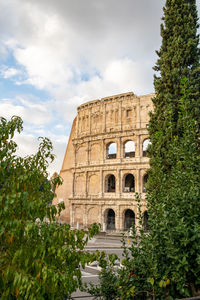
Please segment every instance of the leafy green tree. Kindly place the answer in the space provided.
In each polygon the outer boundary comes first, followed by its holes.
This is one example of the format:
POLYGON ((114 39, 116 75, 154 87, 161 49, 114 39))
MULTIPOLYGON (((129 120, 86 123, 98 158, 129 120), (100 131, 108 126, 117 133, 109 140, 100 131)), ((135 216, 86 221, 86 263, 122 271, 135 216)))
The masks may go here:
MULTIPOLYGON (((81 284, 81 276, 80 265, 85 266, 93 257, 84 251, 84 247, 90 237, 92 237, 98 230, 98 226, 95 225, 87 231, 71 230, 68 224, 59 225, 55 220, 56 215, 60 213, 64 206, 61 202, 57 207, 49 204, 55 196, 47 173, 48 161, 53 159, 51 142, 46 138, 41 139, 38 152, 34 155, 23 158, 16 155, 16 150, 17 146, 13 139, 15 131, 21 132, 22 128, 22 120, 18 117, 14 117, 8 122, 3 118, 0 119, 0 299, 64 299, 70 298, 71 293, 77 289, 81 284)), ((61 180, 58 176, 52 180, 54 186, 61 184, 61 180)))
POLYGON ((167 0, 164 10, 164 23, 161 27, 162 44, 159 52, 157 52, 159 57, 155 69, 160 74, 154 80, 156 95, 153 100, 154 106, 154 111, 151 115, 149 126, 149 134, 152 143, 149 150, 150 164, 147 199, 151 225, 151 237, 155 248, 153 254, 155 258, 156 266, 155 278, 157 273, 171 280, 171 294, 175 296, 184 296, 195 295, 200 286, 200 238, 199 234, 200 226, 200 197, 199 193, 200 189, 200 127, 200 62, 199 37, 197 33, 198 23, 196 4, 196 0, 167 0))
MULTIPOLYGON (((147 235, 141 227, 139 237, 135 232, 132 246, 129 250, 124 244, 124 255, 123 266, 118 272, 108 267, 104 269, 104 276, 110 277, 112 271, 124 297, 120 298, 120 292, 115 288, 116 299, 132 299, 130 293, 134 294, 135 299, 175 299, 185 297, 200 295, 200 165, 200 62, 199 37, 197 33, 198 23, 196 4, 196 0, 167 0, 164 9, 163 23, 161 27, 162 44, 160 49, 157 53, 159 58, 154 69, 159 73, 154 79, 155 95, 153 100, 154 112, 150 114, 149 133, 151 144, 147 152, 150 158, 150 168, 148 172, 147 197, 150 230, 147 235)), ((140 225, 144 226, 141 214, 140 215, 140 225)), ((102 289, 103 281, 101 281, 99 289, 102 289)))

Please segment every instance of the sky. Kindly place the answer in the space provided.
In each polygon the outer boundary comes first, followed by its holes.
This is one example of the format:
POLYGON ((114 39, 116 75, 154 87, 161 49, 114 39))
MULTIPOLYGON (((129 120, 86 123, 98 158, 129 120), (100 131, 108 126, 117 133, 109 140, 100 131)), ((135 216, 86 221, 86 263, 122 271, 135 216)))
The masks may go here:
MULTIPOLYGON (((23 156, 34 153, 37 149, 39 136, 47 137, 51 139, 56 157, 55 161, 49 167, 49 175, 60 171, 70 132, 72 122, 76 115, 77 107, 84 102, 116 94, 132 91, 138 96, 154 92, 153 83, 153 67, 157 59, 155 50, 159 50, 161 44, 160 31, 161 18, 163 14, 164 0, 11 0, 0 0, 0 115, 8 119, 15 115, 22 117, 24 124, 24 131, 15 137, 18 147, 18 153, 23 156)), ((200 16, 200 5, 198 1, 198 12, 200 16)))

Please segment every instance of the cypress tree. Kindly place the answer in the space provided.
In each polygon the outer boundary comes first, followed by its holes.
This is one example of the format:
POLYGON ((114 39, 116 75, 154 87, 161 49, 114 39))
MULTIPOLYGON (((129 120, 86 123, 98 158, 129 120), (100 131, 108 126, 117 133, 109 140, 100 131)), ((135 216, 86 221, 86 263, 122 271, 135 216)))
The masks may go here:
POLYGON ((149 148, 150 166, 148 174, 147 197, 151 228, 149 239, 153 245, 152 256, 154 263, 154 277, 162 279, 167 277, 170 281, 169 293, 175 297, 197 295, 200 287, 200 127, 200 62, 199 37, 197 33, 198 25, 198 18, 195 0, 167 0, 164 9, 163 23, 161 27, 162 44, 158 55, 158 60, 154 68, 159 74, 154 77, 155 95, 153 100, 154 110, 150 117, 149 132, 151 144, 149 148))
MULTIPOLYGON (((199 37, 197 33, 198 23, 196 4, 195 0, 166 0, 163 21, 161 28, 162 43, 154 69, 159 73, 154 79, 155 90, 154 105, 154 112, 150 114, 149 133, 151 144, 148 149, 148 154, 150 158, 150 167, 148 171, 147 194, 147 205, 150 229, 148 233, 140 226, 139 236, 133 227, 132 246, 128 249, 124 239, 123 246, 124 250, 122 263, 123 267, 116 271, 107 261, 100 276, 100 285, 92 290, 93 294, 107 297, 107 291, 115 291, 116 298, 123 299, 166 299, 170 300, 193 296, 200 295, 200 127, 200 62, 199 37), (110 281, 111 276, 115 281, 110 281)), ((142 203, 138 197, 140 224, 144 226, 142 218, 142 203)))

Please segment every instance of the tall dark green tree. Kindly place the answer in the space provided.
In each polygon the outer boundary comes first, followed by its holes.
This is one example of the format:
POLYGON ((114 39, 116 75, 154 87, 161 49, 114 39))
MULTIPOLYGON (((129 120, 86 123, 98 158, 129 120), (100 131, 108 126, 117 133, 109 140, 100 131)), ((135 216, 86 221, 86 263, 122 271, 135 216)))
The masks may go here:
POLYGON ((158 56, 158 60, 154 68, 157 73, 154 79, 155 90, 156 94, 153 100, 154 110, 150 117, 149 132, 151 144, 148 150, 150 161, 150 168, 148 173, 147 198, 150 230, 147 235, 141 228, 140 235, 134 234, 131 249, 124 247, 122 266, 117 272, 110 267, 104 268, 100 280, 100 285, 93 291, 97 295, 104 295, 104 299, 110 299, 105 292, 105 288, 114 291, 117 299, 145 299, 179 299, 184 297, 200 295, 200 127, 200 57, 198 29, 198 20, 195 0, 167 0, 164 9, 163 23, 161 27, 162 44, 158 56), (115 281, 109 287, 108 282, 112 276, 115 281))
POLYGON ((164 10, 163 24, 161 26, 162 46, 157 53, 159 58, 154 69, 159 73, 154 79, 154 83, 156 95, 153 100, 154 106, 154 111, 151 115, 149 126, 149 133, 152 144, 149 150, 150 164, 147 199, 150 218, 152 243, 155 247, 153 254, 156 264, 156 272, 166 278, 170 278, 174 296, 196 295, 200 286, 200 168, 200 135, 199 131, 200 121, 200 62, 199 37, 197 33, 198 23, 196 0, 167 0, 164 10))

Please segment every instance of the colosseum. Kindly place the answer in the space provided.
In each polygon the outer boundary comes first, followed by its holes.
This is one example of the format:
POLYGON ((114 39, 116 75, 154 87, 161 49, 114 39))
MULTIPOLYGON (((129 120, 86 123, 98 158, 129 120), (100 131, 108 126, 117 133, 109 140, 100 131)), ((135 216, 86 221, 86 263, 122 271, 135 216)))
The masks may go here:
POLYGON ((138 210, 136 200, 136 193, 141 194, 141 209, 147 223, 148 215, 146 210, 145 193, 145 184, 147 180, 146 172, 149 166, 149 160, 146 156, 146 152, 149 142, 147 129, 149 117, 149 112, 154 108, 151 100, 154 94, 150 94, 141 96, 136 96, 133 92, 129 92, 92 101, 85 103, 78 107, 77 112, 77 117, 74 119, 65 155, 60 174, 63 179, 63 185, 56 190, 57 197, 54 201, 54 204, 64 201, 65 205, 65 209, 59 218, 60 222, 66 222, 70 223, 72 227, 83 228, 89 227, 92 223, 96 222, 101 224, 102 231, 113 231, 120 232, 128 230, 133 224, 138 225, 138 210))

